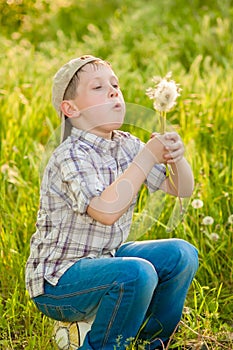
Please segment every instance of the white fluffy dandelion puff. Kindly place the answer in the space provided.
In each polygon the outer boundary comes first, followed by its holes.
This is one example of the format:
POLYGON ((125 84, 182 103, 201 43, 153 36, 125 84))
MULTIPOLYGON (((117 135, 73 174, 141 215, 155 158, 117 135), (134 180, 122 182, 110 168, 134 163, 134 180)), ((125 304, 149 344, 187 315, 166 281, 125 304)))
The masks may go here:
POLYGON ((233 224, 233 214, 231 214, 228 218, 228 222, 229 224, 233 224))
POLYGON ((214 221, 213 217, 209 216, 207 216, 203 218, 202 223, 202 224, 208 226, 206 225, 211 225, 215 222, 214 221))
POLYGON ((177 97, 180 96, 181 89, 178 83, 177 85, 174 80, 171 80, 172 73, 170 71, 164 78, 158 77, 153 77, 152 81, 156 84, 154 88, 151 87, 146 90, 146 94, 150 99, 154 100, 153 105, 155 110, 156 110, 160 112, 167 112, 171 110, 176 104, 177 97))
POLYGON ((217 233, 214 232, 210 234, 210 239, 213 241, 218 241, 220 237, 219 236, 217 233))
POLYGON ((203 207, 204 204, 202 200, 198 199, 194 199, 191 204, 194 209, 198 209, 203 207))

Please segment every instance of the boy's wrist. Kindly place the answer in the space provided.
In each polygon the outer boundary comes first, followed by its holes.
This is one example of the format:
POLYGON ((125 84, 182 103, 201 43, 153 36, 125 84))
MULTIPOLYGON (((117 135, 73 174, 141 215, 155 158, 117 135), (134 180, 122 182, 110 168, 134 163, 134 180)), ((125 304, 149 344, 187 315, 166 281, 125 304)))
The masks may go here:
POLYGON ((133 163, 137 165, 137 167, 141 169, 145 175, 146 177, 156 162, 157 163, 158 163, 155 156, 154 155, 145 145, 143 149, 139 152, 135 158, 134 157, 133 163))

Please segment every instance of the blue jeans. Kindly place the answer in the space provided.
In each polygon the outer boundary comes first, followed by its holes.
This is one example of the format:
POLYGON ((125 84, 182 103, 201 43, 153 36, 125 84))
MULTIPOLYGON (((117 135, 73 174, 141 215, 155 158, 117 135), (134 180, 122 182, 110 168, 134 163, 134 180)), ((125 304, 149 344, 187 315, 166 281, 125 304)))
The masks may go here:
POLYGON ((146 345, 148 349, 155 349, 160 343, 156 338, 158 337, 164 341, 170 337, 180 320, 185 299, 192 280, 198 267, 198 261, 197 250, 189 243, 180 239, 165 239, 152 241, 128 242, 122 245, 113 258, 81 259, 66 271, 55 287, 45 281, 45 294, 34 298, 37 307, 46 315, 54 319, 65 321, 79 321, 84 320, 96 313, 96 318, 80 349, 85 350, 113 350, 114 346, 119 350, 125 349, 125 344, 140 331, 139 338, 150 341, 150 345, 146 345), (145 326, 141 331, 140 328, 147 319, 145 326))

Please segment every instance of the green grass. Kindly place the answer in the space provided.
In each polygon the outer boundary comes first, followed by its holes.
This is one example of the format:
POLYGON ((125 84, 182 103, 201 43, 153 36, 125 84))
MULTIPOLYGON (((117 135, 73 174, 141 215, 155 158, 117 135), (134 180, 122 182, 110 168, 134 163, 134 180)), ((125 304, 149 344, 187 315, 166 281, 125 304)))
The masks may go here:
MULTIPOLYGON (((186 239, 198 247, 200 258, 200 266, 194 282, 189 292, 184 313, 179 331, 174 335, 176 345, 196 349, 231 349, 233 345, 232 332, 233 298, 232 263, 233 225, 227 220, 233 213, 232 196, 233 190, 232 143, 233 121, 233 78, 232 57, 233 47, 232 0, 197 1, 167 0, 161 2, 137 0, 85 1, 60 0, 56 2, 43 0, 18 2, 0 0, 1 45, 0 58, 0 141, 1 158, 0 163, 1 192, 0 209, 1 217, 0 254, 0 349, 27 349, 51 350, 55 348, 51 338, 53 322, 39 313, 30 300, 24 286, 24 266, 29 253, 29 240, 35 229, 36 214, 38 209, 41 168, 50 136, 60 123, 51 104, 51 78, 58 68, 69 59, 84 53, 90 53, 110 61, 119 77, 126 103, 139 105, 135 131, 143 138, 149 137, 139 127, 152 130, 157 127, 152 111, 145 114, 152 107, 151 102, 145 95, 145 90, 150 86, 152 75, 164 75, 171 70, 176 81, 181 84, 183 91, 175 110, 168 115, 170 125, 180 133, 186 145, 186 154, 193 168, 195 179, 195 189, 192 199, 199 198, 205 203, 202 208, 196 209, 189 205, 183 221, 171 233, 165 228, 174 207, 174 199, 166 197, 163 210, 158 220, 151 220, 142 239, 177 237, 186 239), (207 227, 201 220, 210 215, 215 222, 207 227), (214 241, 212 233, 217 233, 219 238, 214 241)), ((136 210, 140 213, 149 201, 146 191, 142 189, 136 210)))

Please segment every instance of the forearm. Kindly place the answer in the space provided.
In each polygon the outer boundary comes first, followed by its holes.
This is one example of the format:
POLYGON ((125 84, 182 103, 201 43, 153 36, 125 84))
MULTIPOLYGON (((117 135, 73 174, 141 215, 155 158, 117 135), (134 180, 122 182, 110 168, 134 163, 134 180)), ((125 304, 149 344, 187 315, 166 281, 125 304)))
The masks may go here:
POLYGON ((129 207, 133 200, 137 194, 142 184, 155 163, 155 158, 149 150, 145 146, 140 153, 135 157, 133 161, 124 173, 115 181, 109 186, 105 189, 99 197, 94 197, 91 201, 89 206, 87 212, 91 217, 100 222, 107 225, 111 225, 123 215, 129 207))
POLYGON ((183 157, 181 160, 175 163, 171 164, 171 169, 169 175, 169 176, 166 181, 166 192, 173 195, 181 197, 187 197, 191 196, 194 188, 194 180, 192 171, 190 166, 186 159, 183 157))

